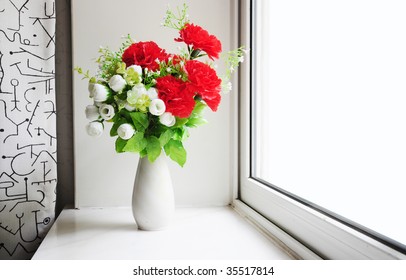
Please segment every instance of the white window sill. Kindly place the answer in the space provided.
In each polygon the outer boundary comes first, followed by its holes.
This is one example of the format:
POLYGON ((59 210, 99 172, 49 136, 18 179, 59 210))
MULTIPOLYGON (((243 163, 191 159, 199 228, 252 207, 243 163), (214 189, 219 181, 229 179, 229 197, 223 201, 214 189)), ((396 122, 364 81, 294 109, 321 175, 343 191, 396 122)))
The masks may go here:
POLYGON ((67 209, 62 212, 33 257, 34 260, 47 259, 71 260, 100 259, 116 260, 135 259, 165 259, 194 260, 199 259, 222 260, 266 260, 270 259, 279 260, 293 259, 290 255, 261 233, 230 207, 214 207, 212 208, 177 208, 175 214, 175 219, 170 228, 162 231, 143 231, 137 230, 130 208, 84 208, 79 210, 67 209))

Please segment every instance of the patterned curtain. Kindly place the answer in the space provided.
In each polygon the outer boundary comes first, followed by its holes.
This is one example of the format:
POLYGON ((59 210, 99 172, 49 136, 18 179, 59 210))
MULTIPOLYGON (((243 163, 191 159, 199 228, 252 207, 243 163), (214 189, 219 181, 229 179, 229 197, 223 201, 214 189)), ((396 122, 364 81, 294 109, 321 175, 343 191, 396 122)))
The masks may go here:
POLYGON ((55 216, 56 186, 57 181, 56 166, 56 127, 55 94, 55 5, 54 0, 0 0, 0 259, 30 259, 40 244, 53 222, 55 216))

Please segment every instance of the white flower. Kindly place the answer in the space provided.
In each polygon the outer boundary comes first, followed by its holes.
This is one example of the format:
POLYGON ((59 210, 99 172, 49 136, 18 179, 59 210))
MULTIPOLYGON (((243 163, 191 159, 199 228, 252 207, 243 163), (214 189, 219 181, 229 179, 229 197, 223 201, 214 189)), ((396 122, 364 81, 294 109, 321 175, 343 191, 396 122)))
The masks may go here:
POLYGON ((127 92, 127 99, 128 103, 132 104, 136 104, 137 100, 143 95, 147 95, 147 91, 144 85, 142 84, 136 84, 132 89, 127 92))
POLYGON ((104 128, 102 123, 98 122, 91 122, 87 124, 86 128, 87 134, 91 136, 96 137, 100 136, 103 132, 104 128))
POLYGON ((166 108, 165 104, 163 100, 157 98, 152 100, 149 106, 149 111, 152 115, 159 116, 160 116, 165 112, 166 108))
POLYGON ((124 108, 128 110, 129 111, 134 111, 136 108, 128 103, 129 102, 125 102, 124 108))
POLYGON ((88 85, 89 97, 92 98, 94 97, 94 95, 93 91, 95 83, 89 82, 88 85))
POLYGON ((118 127, 117 132, 118 136, 123 139, 126 140, 130 139, 134 134, 135 132, 135 130, 132 125, 125 123, 126 124, 122 124, 118 127))
POLYGON ((101 116, 104 120, 109 120, 113 118, 115 114, 114 107, 112 105, 106 104, 102 104, 99 109, 99 112, 101 116))
POLYGON ((151 100, 158 98, 158 93, 156 89, 152 87, 147 90, 147 94, 151 100))
POLYGON ((109 83, 110 88, 114 90, 115 92, 119 92, 123 90, 126 85, 126 82, 124 78, 120 75, 115 75, 110 78, 109 83))
POLYGON ((92 89, 93 97, 95 102, 103 102, 107 100, 110 96, 111 94, 108 88, 105 86, 101 84, 94 84, 93 91, 92 89))
POLYGON ((93 105, 88 105, 85 110, 86 118, 90 121, 94 121, 98 119, 100 115, 99 112, 99 108, 97 106, 93 105))
POLYGON ((142 70, 141 66, 137 65, 132 65, 127 68, 128 69, 134 69, 134 71, 138 73, 141 78, 142 74, 142 70))
POLYGON ((173 126, 176 122, 176 120, 174 116, 169 112, 164 112, 159 118, 160 122, 164 125, 169 127, 173 126))
POLYGON ((226 94, 227 93, 229 93, 232 89, 232 84, 230 81, 224 84, 223 85, 222 92, 226 94))

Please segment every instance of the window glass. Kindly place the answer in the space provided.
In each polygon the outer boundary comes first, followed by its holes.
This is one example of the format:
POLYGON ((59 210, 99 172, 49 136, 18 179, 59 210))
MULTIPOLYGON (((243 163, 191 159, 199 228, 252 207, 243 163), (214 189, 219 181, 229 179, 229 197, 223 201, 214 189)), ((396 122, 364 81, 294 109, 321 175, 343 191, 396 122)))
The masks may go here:
POLYGON ((406 202, 406 103, 406 1, 370 1, 352 0, 335 1, 295 0, 277 1, 257 0, 253 28, 253 73, 254 96, 253 107, 252 176, 286 191, 406 245, 406 202))

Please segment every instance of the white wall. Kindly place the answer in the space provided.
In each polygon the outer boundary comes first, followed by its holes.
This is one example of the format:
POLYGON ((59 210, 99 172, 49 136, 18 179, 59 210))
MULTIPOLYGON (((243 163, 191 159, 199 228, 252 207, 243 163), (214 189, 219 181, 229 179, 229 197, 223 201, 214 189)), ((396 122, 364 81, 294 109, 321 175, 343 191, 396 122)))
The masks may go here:
MULTIPOLYGON (((172 8, 182 5, 183 1, 173 0, 116 0, 112 1, 102 0, 72 0, 73 65, 95 72, 97 66, 94 62, 99 46, 107 46, 115 50, 121 45, 121 35, 131 34, 134 39, 141 41, 154 40, 159 45, 171 52, 176 52, 178 45, 172 40, 178 35, 176 31, 161 26, 168 2, 172 8)), ((182 168, 168 158, 169 167, 172 175, 177 206, 196 206, 225 205, 230 202, 232 177, 234 162, 234 146, 231 141, 232 129, 234 123, 231 108, 235 101, 235 91, 224 97, 216 114, 207 109, 205 116, 209 123, 201 127, 191 130, 191 137, 184 143, 188 153, 187 164, 182 168)), ((84 128, 87 122, 84 113, 85 106, 91 103, 87 90, 87 81, 83 81, 79 75, 75 73, 74 78, 75 187, 75 207, 94 206, 130 206, 132 187, 138 160, 138 154, 115 154, 114 141, 107 133, 96 139, 87 136, 84 128)), ((230 0, 188 0, 190 21, 200 25, 219 38, 223 44, 223 50, 229 50, 235 46, 230 46, 233 39, 232 10, 236 1, 230 0)), ((220 72, 222 63, 218 62, 220 72)))

